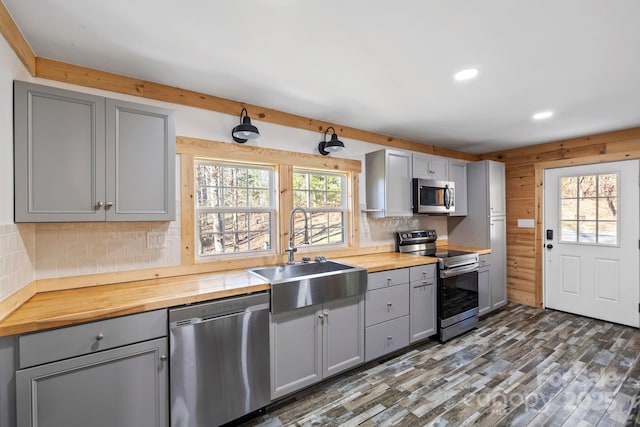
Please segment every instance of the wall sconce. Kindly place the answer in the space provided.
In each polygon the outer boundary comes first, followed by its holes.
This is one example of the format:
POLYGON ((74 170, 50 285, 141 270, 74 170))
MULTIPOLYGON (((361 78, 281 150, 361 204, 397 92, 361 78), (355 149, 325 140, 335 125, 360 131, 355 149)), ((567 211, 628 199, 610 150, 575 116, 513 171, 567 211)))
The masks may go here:
POLYGON ((240 143, 245 143, 249 139, 254 139, 259 137, 260 135, 257 127, 251 124, 251 121, 248 115, 246 108, 242 108, 240 116, 240 124, 233 128, 232 135, 234 141, 240 143))
POLYGON ((344 150, 345 146, 343 142, 338 139, 336 132, 334 128, 330 126, 325 130, 324 135, 323 141, 320 142, 318 148, 319 152, 323 155, 327 155, 332 152, 336 152, 344 150), (330 128, 333 132, 330 141, 326 141, 327 132, 328 132, 330 128))

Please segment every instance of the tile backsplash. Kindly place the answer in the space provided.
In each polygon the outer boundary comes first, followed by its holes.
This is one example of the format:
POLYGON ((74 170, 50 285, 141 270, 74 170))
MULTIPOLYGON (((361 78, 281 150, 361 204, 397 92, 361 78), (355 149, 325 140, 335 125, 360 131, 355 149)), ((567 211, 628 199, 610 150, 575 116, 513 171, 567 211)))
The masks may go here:
POLYGON ((178 214, 176 221, 165 222, 49 223, 35 224, 35 253, 36 279, 41 279, 99 273, 178 265, 181 263, 181 242, 180 219, 178 214), (164 236, 165 244, 163 248, 147 248, 147 232, 159 232, 164 236))
POLYGON ((35 277, 34 261, 35 259, 35 241, 34 236, 35 232, 35 228, 33 224, 0 224, 0 301, 17 291, 27 284, 33 281, 35 277))
POLYGON ((381 218, 369 218, 366 213, 361 213, 360 222, 360 230, 361 238, 360 243, 361 247, 388 244, 395 244, 395 233, 399 231, 435 229, 439 239, 447 239, 447 216, 421 216, 403 217, 381 218))

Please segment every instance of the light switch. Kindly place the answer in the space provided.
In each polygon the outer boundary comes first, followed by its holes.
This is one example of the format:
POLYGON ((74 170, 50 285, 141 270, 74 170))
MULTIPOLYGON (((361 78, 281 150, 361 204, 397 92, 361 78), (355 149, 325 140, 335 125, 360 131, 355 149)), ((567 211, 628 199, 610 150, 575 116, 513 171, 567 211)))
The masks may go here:
POLYGON ((535 220, 533 219, 518 219, 517 222, 518 228, 534 228, 535 226, 535 220))

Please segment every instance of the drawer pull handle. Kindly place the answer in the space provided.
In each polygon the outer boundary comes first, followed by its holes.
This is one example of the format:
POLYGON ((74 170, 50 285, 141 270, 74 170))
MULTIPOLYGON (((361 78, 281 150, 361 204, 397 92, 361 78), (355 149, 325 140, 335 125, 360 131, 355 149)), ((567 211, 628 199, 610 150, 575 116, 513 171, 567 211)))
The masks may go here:
POLYGON ((95 338, 98 341, 100 341, 104 339, 104 334, 102 333, 98 333, 95 338))
POLYGON ((167 360, 167 356, 165 355, 161 355, 160 357, 160 361, 164 361, 163 362, 167 360))

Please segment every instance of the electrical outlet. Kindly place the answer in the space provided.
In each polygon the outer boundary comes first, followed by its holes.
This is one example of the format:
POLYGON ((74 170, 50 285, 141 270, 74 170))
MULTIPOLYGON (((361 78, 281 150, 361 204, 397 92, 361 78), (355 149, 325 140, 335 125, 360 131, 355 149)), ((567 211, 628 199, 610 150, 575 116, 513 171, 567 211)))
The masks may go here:
POLYGON ((164 232, 147 232, 146 236, 147 240, 147 249, 153 249, 162 248, 166 247, 166 240, 164 232))

